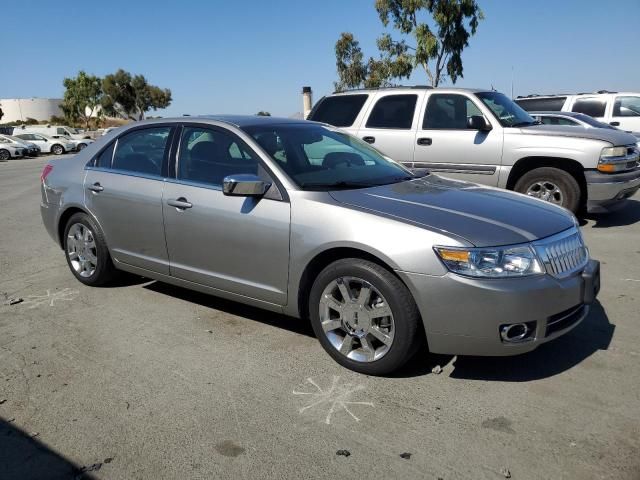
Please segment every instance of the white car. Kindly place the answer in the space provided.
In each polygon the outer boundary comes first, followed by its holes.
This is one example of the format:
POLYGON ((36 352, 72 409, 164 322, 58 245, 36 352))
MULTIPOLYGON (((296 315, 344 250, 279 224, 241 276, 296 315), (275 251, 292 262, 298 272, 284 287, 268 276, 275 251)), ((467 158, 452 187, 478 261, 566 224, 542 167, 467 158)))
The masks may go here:
POLYGON ((529 112, 538 111, 558 111, 583 113, 610 125, 631 133, 640 132, 640 92, 611 92, 602 90, 595 93, 582 93, 574 95, 533 95, 516 97, 515 101, 520 107, 529 112))
POLYGON ((0 140, 4 140, 9 143, 13 145, 18 148, 25 148, 25 156, 31 156, 35 157, 41 152, 40 148, 35 144, 19 138, 9 135, 0 134, 0 140))
POLYGON ((14 158, 20 158, 26 155, 27 151, 26 146, 20 146, 5 139, 0 138, 0 161, 5 161, 14 158))
POLYGON ((89 134, 85 132, 81 132, 74 128, 73 127, 57 125, 22 125, 24 126, 15 127, 13 133, 14 136, 18 136, 19 134, 36 133, 48 136, 64 135, 70 138, 81 140, 90 138, 89 134))
POLYGON ((74 144, 65 138, 55 138, 36 133, 20 133, 16 134, 18 130, 14 130, 14 136, 20 139, 29 141, 39 146, 43 153, 52 153, 56 155, 60 155, 69 152, 73 152, 76 148, 74 144))
POLYGON ((71 138, 65 135, 54 135, 51 137, 58 139, 64 140, 73 144, 75 151, 80 151, 87 147, 87 146, 95 141, 91 139, 77 139, 71 138))

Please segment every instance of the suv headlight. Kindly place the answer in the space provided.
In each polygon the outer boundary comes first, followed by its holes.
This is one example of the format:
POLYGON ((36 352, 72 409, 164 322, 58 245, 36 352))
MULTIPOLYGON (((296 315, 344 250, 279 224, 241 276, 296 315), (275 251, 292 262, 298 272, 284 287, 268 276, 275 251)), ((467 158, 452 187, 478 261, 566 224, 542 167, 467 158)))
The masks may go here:
POLYGON ((633 147, 625 146, 619 146, 615 147, 609 147, 603 148, 597 167, 598 171, 606 173, 614 173, 629 170, 635 168, 635 164, 638 160, 638 149, 633 147))
POLYGON ((539 260, 532 247, 526 245, 522 246, 477 248, 439 247, 434 247, 435 252, 450 271, 459 274, 472 277, 497 278, 512 277, 519 277, 544 273, 539 260))

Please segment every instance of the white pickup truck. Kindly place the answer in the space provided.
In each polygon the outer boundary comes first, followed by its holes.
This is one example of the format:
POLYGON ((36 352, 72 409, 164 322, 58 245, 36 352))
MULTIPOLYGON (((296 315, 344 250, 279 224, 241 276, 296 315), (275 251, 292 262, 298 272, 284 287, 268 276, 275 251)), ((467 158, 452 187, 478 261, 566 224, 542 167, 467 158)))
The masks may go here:
POLYGON ((358 90, 332 94, 321 99, 313 108, 308 119, 333 125, 371 144, 387 156, 413 169, 426 169, 450 177, 512 190, 558 204, 576 213, 585 209, 590 212, 605 212, 620 206, 640 188, 640 157, 635 137, 622 131, 541 125, 504 94, 490 90, 417 87, 393 87, 378 89, 358 90))

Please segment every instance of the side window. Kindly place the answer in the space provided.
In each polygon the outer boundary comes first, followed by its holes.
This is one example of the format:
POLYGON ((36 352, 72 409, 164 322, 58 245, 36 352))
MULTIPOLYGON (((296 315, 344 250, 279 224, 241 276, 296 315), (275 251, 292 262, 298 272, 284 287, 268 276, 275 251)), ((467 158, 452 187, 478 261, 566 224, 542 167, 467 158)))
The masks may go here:
POLYGON ((569 119, 560 117, 550 117, 546 116, 541 118, 541 122, 546 125, 557 125, 572 126, 576 126, 580 125, 579 123, 569 119))
POLYGON ((465 96, 456 94, 431 94, 428 101, 422 126, 423 129, 467 129, 467 119, 472 116, 482 115, 482 113, 472 100, 465 96))
POLYGON ((65 135, 66 133, 65 129, 63 128, 57 128, 56 130, 58 135, 65 135))
POLYGON ((592 117, 602 117, 604 116, 606 104, 605 101, 596 98, 590 97, 592 98, 578 98, 574 103, 572 109, 573 112, 583 113, 592 117))
POLYGON ((413 121, 414 113, 417 100, 417 95, 388 95, 379 99, 372 110, 365 127, 372 128, 410 129, 413 121))
POLYGON ((259 162, 257 158, 244 144, 229 133, 200 127, 187 127, 183 130, 178 161, 178 179, 192 181, 220 186, 226 176, 237 174, 257 174, 259 162))
POLYGON ((353 95, 339 95, 325 98, 318 103, 311 113, 308 119, 329 124, 338 127, 347 127, 352 126, 368 97, 366 94, 357 94, 353 95))
POLYGON ((514 100, 520 107, 529 112, 534 111, 561 111, 567 97, 552 97, 550 98, 540 98, 518 99, 514 100))
POLYGON ((167 126, 150 128, 134 131, 119 137, 114 155, 113 156, 112 168, 118 170, 123 170, 138 173, 161 176, 162 171, 162 167, 165 151, 171 128, 167 126))
POLYGON ((95 166, 99 168, 111 168, 111 164, 115 145, 116 142, 112 142, 109 146, 101 152, 95 160, 95 166))
POLYGON ((616 98, 613 109, 613 116, 618 117, 635 117, 640 116, 640 97, 632 96, 621 96, 616 98))

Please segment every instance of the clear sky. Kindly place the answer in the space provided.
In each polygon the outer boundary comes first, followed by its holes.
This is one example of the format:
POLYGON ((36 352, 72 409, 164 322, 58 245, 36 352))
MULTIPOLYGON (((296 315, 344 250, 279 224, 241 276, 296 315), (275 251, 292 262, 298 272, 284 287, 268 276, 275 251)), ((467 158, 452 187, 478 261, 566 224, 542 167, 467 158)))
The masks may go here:
MULTIPOLYGON (((373 7, 374 0, 227 0, 175 1, 156 0, 48 1, 23 0, 2 2, 2 60, 0 64, 0 98, 62 97, 62 78, 75 75, 79 69, 101 76, 122 68, 131 72, 144 74, 151 83, 172 89, 174 103, 160 115, 223 113, 253 114, 262 109, 284 117, 301 110, 301 86, 311 85, 315 100, 330 92, 336 79, 334 45, 342 31, 351 31, 359 40, 366 56, 376 55, 375 38, 384 30, 373 7)), ((463 54, 464 76, 456 86, 493 87, 509 94, 513 69, 515 94, 594 91, 599 89, 640 91, 640 0, 478 0, 486 17, 463 54)), ((406 84, 427 84, 424 72, 418 70, 406 84)))

